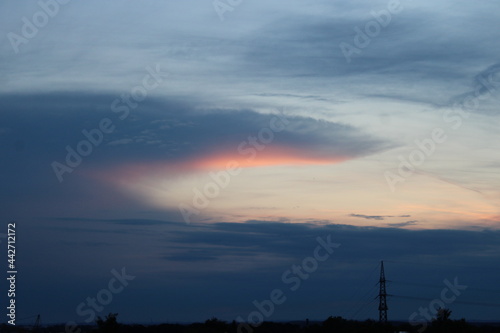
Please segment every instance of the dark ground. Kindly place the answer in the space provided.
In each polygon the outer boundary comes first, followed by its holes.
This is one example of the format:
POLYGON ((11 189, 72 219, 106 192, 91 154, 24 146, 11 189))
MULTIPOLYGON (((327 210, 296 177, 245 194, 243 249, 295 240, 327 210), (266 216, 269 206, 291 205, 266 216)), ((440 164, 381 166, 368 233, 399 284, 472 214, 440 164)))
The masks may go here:
POLYGON ((117 322, 116 314, 110 314, 106 318, 98 320, 94 326, 65 327, 65 325, 55 325, 39 327, 21 327, 4 324, 0 325, 0 333, 23 333, 27 332, 38 333, 324 333, 347 332, 345 333, 407 332, 430 333, 437 332, 441 333, 496 332, 500 333, 500 323, 469 323, 464 320, 453 320, 439 321, 435 320, 424 325, 413 326, 404 322, 392 322, 384 324, 372 320, 362 321, 345 320, 340 317, 330 317, 322 322, 311 322, 301 321, 284 323, 270 322, 264 322, 255 327, 251 325, 232 322, 226 322, 213 318, 202 323, 184 324, 169 324, 147 325, 121 324, 117 322))

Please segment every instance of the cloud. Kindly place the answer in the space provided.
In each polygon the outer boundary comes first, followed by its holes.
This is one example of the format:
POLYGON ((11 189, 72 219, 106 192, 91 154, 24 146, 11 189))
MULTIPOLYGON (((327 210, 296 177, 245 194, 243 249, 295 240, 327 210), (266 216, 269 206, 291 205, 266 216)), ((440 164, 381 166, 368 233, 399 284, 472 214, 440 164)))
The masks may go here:
MULTIPOLYGON (((27 145, 43 146, 43 150, 32 151, 39 156, 43 152, 46 160, 51 158, 61 161, 66 156, 65 146, 74 146, 86 137, 81 132, 98 127, 100 119, 110 118, 116 128, 113 132, 104 136, 103 141, 107 145, 95 147, 93 153, 85 160, 96 159, 121 161, 142 159, 151 160, 166 160, 187 159, 208 154, 224 152, 238 153, 238 145, 248 140, 249 136, 256 137, 262 129, 269 128, 274 115, 267 115, 248 110, 210 110, 197 111, 187 103, 152 98, 145 102, 125 120, 119 120, 118 115, 110 110, 110 105, 117 96, 111 95, 96 95, 80 93, 53 93, 37 95, 2 95, 2 121, 10 123, 12 132, 9 136, 3 135, 3 139, 27 137, 27 145), (33 125, 42 118, 49 126, 42 128, 33 125), (116 146, 124 147, 118 150, 116 146)), ((366 134, 353 126, 337 123, 314 120, 310 118, 284 115, 289 123, 283 131, 273 133, 272 145, 295 148, 299 153, 321 158, 342 157, 353 158, 377 152, 389 148, 392 144, 366 134)))
POLYGON ((121 145, 128 144, 134 142, 134 140, 130 139, 120 139, 122 140, 118 140, 112 141, 107 143, 107 145, 121 145))
POLYGON ((167 221, 162 220, 142 219, 108 219, 86 218, 64 218, 55 218, 56 220, 72 222, 87 222, 108 223, 121 225, 125 225, 132 226, 130 225, 143 226, 163 225, 168 224, 176 224, 178 223, 167 221))
POLYGON ((397 216, 387 215, 381 216, 383 215, 373 215, 355 214, 351 214, 348 216, 354 217, 372 220, 385 220, 386 218, 401 217, 410 217, 410 215, 401 215, 397 216))
POLYGON ((213 256, 208 256, 203 252, 205 251, 191 251, 188 253, 184 253, 179 255, 175 255, 165 256, 164 259, 168 261, 192 262, 205 261, 212 261, 217 259, 217 257, 213 256))
POLYGON ((410 220, 412 221, 408 221, 400 223, 389 223, 388 226, 395 227, 403 227, 417 224, 419 222, 416 220, 410 220))
MULTIPOLYGON (((75 306, 65 311, 52 304, 46 308, 74 318, 74 308, 84 299, 102 288, 102 277, 109 273, 110 267, 126 266, 129 273, 137 277, 113 308, 134 322, 147 315, 157 318, 167 307, 171 316, 177 320, 194 320, 187 310, 196 302, 202 320, 208 319, 210 311, 221 308, 212 314, 230 321, 243 313, 253 312, 252 301, 265 299, 271 290, 279 288, 285 292, 289 300, 278 309, 284 316, 300 315, 304 302, 313 302, 311 309, 320 320, 332 314, 352 318, 356 309, 345 305, 360 301, 359 296, 368 293, 378 280, 377 264, 384 259, 389 293, 433 299, 439 296, 443 280, 458 277, 460 283, 468 285, 467 299, 495 303, 495 293, 482 294, 473 288, 496 289, 499 271, 495 268, 500 256, 500 231, 411 230, 392 228, 358 227, 350 225, 301 223, 283 223, 268 221, 249 221, 245 223, 184 224, 158 219, 88 219, 76 217, 63 217, 35 222, 27 221, 33 228, 26 228, 26 237, 36 234, 25 246, 25 251, 32 254, 25 261, 26 283, 47 288, 35 288, 29 296, 32 302, 26 302, 29 312, 43 305, 47 289, 72 290, 76 283, 80 288, 66 302, 75 306), (342 244, 327 261, 319 263, 317 270, 301 282, 300 290, 290 292, 290 284, 284 283, 282 277, 284 272, 314 255, 318 237, 326 238, 329 234, 332 241, 342 244), (141 309, 132 309, 122 305, 143 298, 144 294, 156 295, 161 289, 161 297, 151 296, 141 309), (44 243, 46 251, 42 254, 57 257, 58 261, 42 262, 35 253, 44 243), (49 272, 58 269, 60 279, 54 279, 52 274, 40 273, 42 266, 49 272), (423 288, 402 283, 428 284, 438 288, 423 288), (72 255, 59 256, 63 250, 72 255), (88 278, 97 273, 100 279, 88 278), (99 245, 89 247, 89 241, 99 245), (91 258, 99 256, 98 263, 91 258), (71 282, 62 285, 61 280, 71 282), (343 288, 332 288, 333 284, 343 288)), ((396 298, 390 298, 392 318, 405 319, 422 304, 416 302, 404 302, 396 298)), ((486 317, 481 309, 454 305, 454 314, 469 319, 486 317)), ((367 316, 376 316, 376 305, 371 311, 367 316)))
MULTIPOLYGON (((302 263, 317 245, 316 238, 328 235, 343 246, 290 296, 271 319, 304 318, 304 305, 321 320, 331 315, 353 316, 347 306, 358 300, 352 295, 359 290, 365 295, 378 282, 376 264, 384 258, 391 294, 438 298, 440 291, 398 287, 397 282, 419 279, 415 282, 441 286, 443 279, 457 277, 471 287, 498 288, 499 233, 481 226, 498 227, 498 104, 499 4, 495 2, 439 1, 401 1, 403 10, 348 62, 338 45, 355 41, 356 29, 375 19, 372 13, 386 9, 389 0, 357 1, 298 0, 248 1, 227 13, 226 22, 220 22, 210 0, 105 3, 91 0, 61 6, 59 13, 15 54, 7 38, 0 46, 2 64, 0 71, 0 178, 4 220, 18 218, 25 245, 24 277, 32 292, 17 295, 27 314, 46 308, 50 321, 67 321, 75 316, 74 306, 103 288, 102 283, 112 267, 124 266, 139 277, 108 308, 131 321, 158 320, 204 320, 217 314, 228 320, 255 310, 251 302, 269 297, 269 290, 289 287, 280 280, 284 271, 302 263), (385 192, 384 171, 398 166, 398 155, 408 156, 416 140, 426 139, 433 128, 446 126, 440 113, 477 95, 480 103, 458 132, 446 131, 449 138, 394 195, 385 192), (180 224, 178 211, 173 209, 180 202, 193 203, 193 191, 211 182, 209 171, 187 176, 197 170, 219 169, 235 158, 246 171, 219 194, 199 217, 207 224, 180 224), (50 163, 66 163, 68 151, 87 139, 82 131, 96 129, 103 118, 110 118, 114 127, 60 184, 50 163), (153 91, 124 119, 110 109, 113 102, 140 85, 148 67, 157 65, 169 73, 159 88, 153 91), (252 146, 248 138, 262 136, 276 114, 289 122, 262 150, 252 146), (473 228, 478 231, 430 230, 407 230, 438 226, 473 228), (159 206, 150 205, 141 189, 154 193, 159 206), (62 297, 61 302, 46 303, 56 289, 62 297), (237 149, 242 143, 253 149, 242 155, 237 149), (491 78, 494 93, 484 85, 482 78, 491 78), (384 228, 351 226, 347 223, 379 225, 384 228), (130 185, 130 192, 111 185, 130 185), (343 225, 314 219, 334 219, 343 225), (257 152, 255 159, 248 161, 252 150, 257 152), (144 304, 132 309, 129 304, 144 304)), ((24 17, 31 19, 40 8, 35 2, 0 2, 0 30, 21 33, 24 17)), ((399 303, 392 297, 390 318, 405 319, 423 304, 399 303)), ((457 317, 492 319, 497 315, 459 307, 452 308, 457 317)), ((496 303, 494 293, 466 296, 496 303)), ((376 317, 376 305, 370 311, 376 317)))
POLYGON ((462 110, 467 113, 471 112, 494 116, 498 114, 498 108, 495 98, 500 95, 500 63, 495 63, 479 73, 474 77, 472 82, 473 90, 457 95, 452 97, 447 105, 449 107, 462 110))
MULTIPOLYGON (((24 190, 34 195, 50 190, 56 192, 70 189, 52 186, 60 181, 52 166, 55 161, 67 166, 68 148, 76 151, 79 143, 90 140, 83 132, 95 131, 103 119, 109 119, 113 127, 112 133, 103 133, 101 144, 91 145, 91 153, 81 157, 81 162, 71 173, 65 172, 62 177, 63 181, 70 179, 85 187, 85 177, 92 177, 98 182, 127 178, 129 182, 135 177, 176 174, 207 168, 225 168, 228 161, 237 160, 241 167, 248 166, 322 164, 336 163, 369 155, 386 150, 395 144, 366 133, 353 126, 334 122, 320 121, 312 118, 288 115, 263 114, 250 110, 237 110, 203 109, 175 99, 149 98, 122 120, 119 113, 111 111, 111 103, 120 96, 115 95, 68 92, 44 94, 11 94, 2 96, 0 120, 13 130, 10 134, 0 136, 3 150, 10 146, 16 148, 5 152, 5 157, 14 159, 13 163, 3 166, 2 174, 14 174, 20 170, 18 164, 32 164, 30 190, 24 190), (19 146, 23 148, 22 161, 19 154, 19 146), (47 124, 40 128, 39 123, 47 124)), ((12 179, 5 178, 4 184, 13 183, 12 179)), ((93 196, 97 200, 100 194, 93 196)))
MULTIPOLYGON (((275 263, 292 261, 308 254, 316 242, 316 238, 331 235, 332 240, 343 245, 339 251, 339 259, 346 262, 358 260, 352 264, 362 266, 369 260, 377 261, 381 258, 397 261, 427 260, 426 264, 438 264, 444 258, 452 258, 448 262, 467 262, 480 254, 481 259, 496 258, 500 252, 492 251, 493 247, 500 251, 500 231, 487 230, 477 231, 449 230, 413 230, 379 227, 359 227, 346 224, 333 224, 321 225, 310 223, 287 223, 271 221, 248 221, 244 223, 223 222, 210 224, 191 224, 177 223, 166 220, 136 219, 132 218, 122 219, 95 219, 62 217, 54 219, 68 230, 77 229, 81 231, 88 229, 97 235, 101 230, 106 231, 117 230, 141 238, 153 236, 151 242, 160 241, 161 246, 152 249, 162 253, 161 260, 191 261, 198 256, 204 259, 227 261, 227 265, 238 258, 248 260, 252 257, 256 264, 263 255, 275 259, 275 263), (65 222, 87 222, 83 223, 63 223, 65 222), (144 232, 137 233, 138 229, 144 232), (483 252, 488 247, 487 253, 483 252)), ((419 221, 413 220, 400 223, 388 224, 394 227, 413 225, 419 221)), ((261 262, 265 267, 268 262, 261 262)))
POLYGON ((385 219, 383 218, 387 216, 371 216, 360 214, 350 214, 349 216, 362 218, 366 219, 383 220, 385 219))

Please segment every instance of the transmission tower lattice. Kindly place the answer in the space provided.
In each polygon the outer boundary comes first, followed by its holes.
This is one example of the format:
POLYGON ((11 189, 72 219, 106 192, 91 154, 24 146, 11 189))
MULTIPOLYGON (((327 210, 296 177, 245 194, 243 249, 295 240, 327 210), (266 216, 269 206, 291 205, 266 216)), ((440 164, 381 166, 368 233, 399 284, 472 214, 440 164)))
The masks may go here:
POLYGON ((387 303, 386 282, 384 268, 384 264, 382 260, 381 263, 381 268, 380 273, 379 288, 380 286, 378 298, 379 298, 379 308, 378 306, 379 314, 379 322, 386 323, 387 321, 387 312, 388 308, 387 303))

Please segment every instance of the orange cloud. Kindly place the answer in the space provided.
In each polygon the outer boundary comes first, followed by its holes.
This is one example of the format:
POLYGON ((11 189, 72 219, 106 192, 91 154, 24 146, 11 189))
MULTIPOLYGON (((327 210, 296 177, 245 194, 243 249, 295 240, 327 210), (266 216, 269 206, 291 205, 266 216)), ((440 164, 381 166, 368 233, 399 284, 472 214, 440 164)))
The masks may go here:
POLYGON ((329 156, 310 150, 287 147, 274 145, 275 146, 267 146, 260 151, 254 149, 251 154, 249 149, 245 155, 237 152, 221 151, 181 160, 175 161, 165 161, 143 162, 128 164, 124 166, 114 167, 111 170, 91 172, 95 176, 107 179, 126 179, 146 177, 162 176, 172 174, 196 172, 208 170, 219 170, 226 169, 230 163, 233 167, 242 168, 262 167, 284 165, 316 165, 333 164, 342 162, 352 158, 347 156, 329 156))
POLYGON ((237 162, 239 167, 260 167, 282 165, 316 165, 338 163, 350 158, 346 156, 321 156, 317 153, 301 149, 278 146, 267 147, 260 151, 255 150, 255 154, 247 157, 241 154, 227 153, 227 152, 210 155, 193 161, 191 165, 197 169, 224 169, 229 161, 233 161, 237 162))

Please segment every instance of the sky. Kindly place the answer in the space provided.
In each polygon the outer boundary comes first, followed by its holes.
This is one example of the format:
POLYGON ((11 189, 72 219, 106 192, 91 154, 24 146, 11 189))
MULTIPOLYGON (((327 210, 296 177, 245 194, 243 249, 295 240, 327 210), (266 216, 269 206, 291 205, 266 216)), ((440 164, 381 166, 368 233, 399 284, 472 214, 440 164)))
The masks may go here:
POLYGON ((380 260, 384 260, 388 288, 389 320, 428 321, 420 311, 445 305, 456 319, 499 320, 500 198, 500 131, 499 3, 492 1, 348 1, 298 0, 133 1, 5 0, 0 5, 0 211, 2 252, 7 262, 7 224, 16 221, 17 324, 29 324, 32 316, 40 314, 44 323, 92 323, 95 317, 117 312, 121 322, 193 322, 215 317, 229 321, 325 319, 336 315, 351 319, 378 319, 377 301, 380 260))

